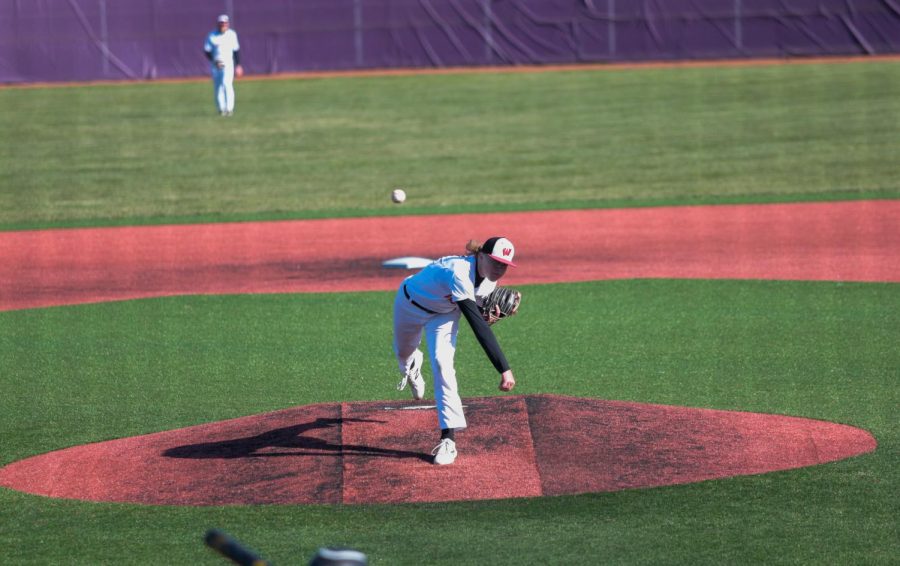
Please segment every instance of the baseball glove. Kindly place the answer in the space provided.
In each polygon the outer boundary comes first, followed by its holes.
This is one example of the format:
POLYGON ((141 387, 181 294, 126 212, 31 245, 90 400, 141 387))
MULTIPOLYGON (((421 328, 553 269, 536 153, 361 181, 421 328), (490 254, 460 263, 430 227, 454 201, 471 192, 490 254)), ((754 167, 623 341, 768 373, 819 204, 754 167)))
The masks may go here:
POLYGON ((484 300, 480 308, 483 318, 491 325, 503 319, 514 315, 518 310, 521 300, 521 293, 514 289, 497 286, 484 300))

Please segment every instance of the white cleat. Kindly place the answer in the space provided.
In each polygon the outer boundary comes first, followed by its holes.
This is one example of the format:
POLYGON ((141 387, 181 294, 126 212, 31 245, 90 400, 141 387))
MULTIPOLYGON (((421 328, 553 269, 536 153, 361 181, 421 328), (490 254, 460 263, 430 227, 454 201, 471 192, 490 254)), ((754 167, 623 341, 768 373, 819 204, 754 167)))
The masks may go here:
POLYGON ((457 452, 455 442, 448 438, 446 438, 441 440, 440 444, 435 447, 432 452, 434 458, 432 462, 436 465, 448 465, 453 463, 457 456, 457 452))
POLYGON ((412 395, 414 400, 421 400, 424 396, 425 385, 422 373, 423 354, 420 350, 416 350, 412 360, 404 376, 398 384, 397 389, 401 390, 405 389, 406 385, 410 384, 412 395))

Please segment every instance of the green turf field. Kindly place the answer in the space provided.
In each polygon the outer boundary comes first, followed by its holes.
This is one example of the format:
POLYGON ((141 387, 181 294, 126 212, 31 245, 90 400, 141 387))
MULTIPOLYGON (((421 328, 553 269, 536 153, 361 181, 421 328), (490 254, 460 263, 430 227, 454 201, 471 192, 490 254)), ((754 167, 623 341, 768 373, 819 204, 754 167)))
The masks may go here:
POLYGON ((0 130, 8 141, 0 146, 0 228, 60 225, 382 214, 401 212, 388 198, 392 187, 403 186, 411 197, 402 212, 463 211, 703 202, 818 199, 900 195, 896 157, 900 152, 900 62, 875 62, 858 64, 800 65, 740 68, 686 68, 516 74, 488 74, 239 82, 236 113, 230 120, 215 115, 209 83, 143 84, 31 90, 0 90, 0 130))
MULTIPOLYGON (((239 82, 237 114, 230 120, 215 116, 208 83, 150 84, 0 91, 0 229, 35 227, 634 205, 900 197, 895 158, 900 152, 900 63, 861 64, 239 82), (412 198, 401 208, 387 200, 393 186, 405 187, 412 198)), ((869 430, 880 443, 877 452, 841 462, 773 474, 618 493, 504 501, 384 506, 157 507, 55 500, 0 489, 0 553, 15 564, 181 563, 224 564, 201 544, 206 528, 224 528, 278 564, 302 564, 321 544, 344 544, 365 550, 375 564, 896 564, 900 433, 897 428, 900 304, 897 284, 639 280, 525 287, 528 308, 496 330, 518 378, 517 393, 546 393, 803 416, 848 424, 869 430)), ((390 293, 184 297, 0 313, 0 465, 49 450, 318 402, 399 398, 390 343, 390 293)), ((468 332, 462 331, 458 363, 463 396, 496 395, 497 377, 468 332)))
MULTIPOLYGON (((516 321, 496 327, 517 372, 520 393, 550 393, 807 416, 859 426, 875 434, 880 446, 874 454, 807 469, 682 486, 606 494, 493 502, 349 507, 272 506, 211 508, 150 507, 51 500, 0 489, 0 546, 24 563, 158 562, 161 552, 169 562, 215 564, 220 561, 200 544, 206 527, 223 527, 280 564, 299 564, 324 542, 361 547, 379 564, 484 564, 487 555, 500 564, 577 564, 581 555, 616 563, 890 563, 896 556, 897 405, 896 368, 900 366, 900 294, 889 284, 707 281, 620 281, 527 287, 528 306, 516 321), (591 315, 559 319, 570 301, 583 301, 591 315)), ((51 449, 201 423, 315 402, 399 398, 390 348, 390 292, 339 295, 280 295, 174 298, 0 313, 0 373, 5 393, 0 404, 3 463, 51 449)), ((466 396, 495 395, 496 374, 468 333, 462 333, 458 365, 466 396)))

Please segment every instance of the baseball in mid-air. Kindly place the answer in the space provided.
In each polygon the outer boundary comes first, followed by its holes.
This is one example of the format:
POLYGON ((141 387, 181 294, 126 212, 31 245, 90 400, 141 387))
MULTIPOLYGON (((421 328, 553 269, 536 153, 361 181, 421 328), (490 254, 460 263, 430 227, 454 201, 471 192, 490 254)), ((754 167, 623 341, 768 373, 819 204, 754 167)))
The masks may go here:
POLYGON ((391 194, 391 198, 393 202, 398 204, 403 203, 406 199, 406 192, 402 189, 394 189, 391 194))

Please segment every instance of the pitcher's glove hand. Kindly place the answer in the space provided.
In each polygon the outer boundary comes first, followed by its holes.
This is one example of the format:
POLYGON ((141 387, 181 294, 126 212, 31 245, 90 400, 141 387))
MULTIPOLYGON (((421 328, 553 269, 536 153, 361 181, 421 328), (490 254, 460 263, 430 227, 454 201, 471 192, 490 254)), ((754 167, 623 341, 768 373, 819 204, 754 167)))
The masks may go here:
POLYGON ((521 293, 514 289, 497 286, 492 293, 485 298, 480 308, 484 320, 490 325, 515 314, 519 307, 521 300, 521 293))

